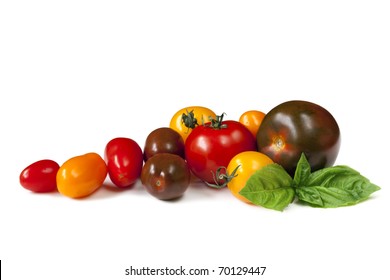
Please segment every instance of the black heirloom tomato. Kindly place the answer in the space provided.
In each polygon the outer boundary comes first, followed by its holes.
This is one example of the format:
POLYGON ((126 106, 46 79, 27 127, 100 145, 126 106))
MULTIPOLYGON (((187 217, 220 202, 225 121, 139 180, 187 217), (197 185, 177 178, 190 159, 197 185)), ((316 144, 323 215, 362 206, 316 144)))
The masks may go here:
POLYGON ((319 105, 305 101, 294 100, 280 104, 267 113, 262 122, 257 134, 257 143, 259 151, 266 154, 275 162, 283 166, 290 175, 294 174, 299 159, 302 152, 305 154, 313 171, 333 165, 337 157, 340 146, 340 130, 336 121, 329 111, 319 105))
POLYGON ((149 134, 146 139, 144 149, 144 160, 147 161, 151 157, 157 154, 162 153, 169 153, 178 155, 184 158, 184 141, 182 137, 179 133, 172 129, 167 127, 162 127, 156 129, 149 134))
POLYGON ((170 200, 182 196, 189 186, 190 180, 190 171, 184 159, 177 155, 166 153, 159 153, 147 160, 141 172, 141 180, 143 185, 150 194, 155 197, 162 200, 170 200))

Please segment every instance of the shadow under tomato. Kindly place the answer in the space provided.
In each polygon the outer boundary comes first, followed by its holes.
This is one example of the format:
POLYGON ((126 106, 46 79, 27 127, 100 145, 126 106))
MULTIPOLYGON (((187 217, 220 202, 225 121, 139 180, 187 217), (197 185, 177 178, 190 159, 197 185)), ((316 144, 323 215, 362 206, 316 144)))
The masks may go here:
POLYGON ((192 201, 199 200, 214 200, 219 199, 222 197, 229 197, 231 194, 229 190, 225 187, 220 189, 214 188, 207 186, 204 182, 197 178, 192 180, 185 194, 186 200, 192 201))
POLYGON ((102 186, 89 196, 83 198, 79 198, 82 200, 86 199, 87 200, 93 200, 106 199, 119 196, 122 195, 128 191, 131 191, 135 189, 137 183, 129 187, 125 188, 120 188, 114 185, 113 183, 109 182, 105 182, 102 186))
POLYGON ((179 197, 171 199, 165 200, 156 198, 151 195, 150 194, 151 199, 155 199, 160 201, 164 203, 170 204, 174 204, 180 202, 186 195, 186 193, 185 193, 179 197))
POLYGON ((62 195, 56 190, 55 191, 47 192, 35 192, 29 191, 30 195, 35 196, 45 196, 60 197, 64 195, 62 195))

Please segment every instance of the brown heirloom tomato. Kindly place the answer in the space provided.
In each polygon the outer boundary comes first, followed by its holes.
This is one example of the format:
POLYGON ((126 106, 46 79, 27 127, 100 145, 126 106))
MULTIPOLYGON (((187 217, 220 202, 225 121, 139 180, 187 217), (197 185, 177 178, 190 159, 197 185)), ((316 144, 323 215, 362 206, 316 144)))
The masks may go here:
POLYGON ((162 200, 168 200, 177 198, 183 195, 183 194, 188 188, 190 181, 190 171, 184 159, 177 155, 165 153, 160 153, 150 158, 145 164, 142 170, 141 177, 142 184, 151 195, 162 200))
POLYGON ((149 134, 145 142, 144 151, 144 158, 145 162, 150 158, 155 155, 161 153, 166 153, 175 154, 180 156, 184 159, 184 141, 182 137, 179 133, 172 129, 167 127, 162 127, 156 129, 149 134))
POLYGON ((294 100, 283 103, 272 109, 264 118, 257 134, 257 138, 258 150, 267 155, 275 162, 283 166, 290 175, 294 174, 299 159, 302 152, 305 154, 313 171, 333 165, 337 157, 340 146, 340 132, 339 127, 335 119, 327 110, 320 106, 311 102, 294 100))

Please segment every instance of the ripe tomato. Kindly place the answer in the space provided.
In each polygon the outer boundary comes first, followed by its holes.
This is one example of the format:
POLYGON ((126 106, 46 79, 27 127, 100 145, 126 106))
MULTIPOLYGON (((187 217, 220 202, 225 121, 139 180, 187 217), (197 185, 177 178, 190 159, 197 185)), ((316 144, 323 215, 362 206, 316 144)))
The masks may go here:
POLYGON ((182 196, 189 186, 190 180, 190 171, 184 159, 177 155, 165 153, 161 153, 154 156, 147 161, 142 169, 141 180, 146 190, 153 196, 159 199, 166 200, 174 199, 182 196))
POLYGON ((119 137, 121 138, 115 138, 108 142, 105 148, 104 156, 107 164, 108 173, 111 180, 117 187, 124 188, 132 186, 140 176, 142 168, 143 162, 143 155, 142 150, 138 144, 134 140, 127 138, 119 137))
POLYGON ((250 130, 250 131, 254 137, 255 138, 256 138, 258 130, 265 115, 263 112, 255 110, 251 110, 245 112, 240 116, 239 121, 241 123, 250 130))
POLYGON ((272 159, 271 159, 265 154, 254 151, 247 151, 238 154, 232 158, 227 168, 227 173, 231 176, 230 180, 227 184, 228 188, 235 197, 245 202, 249 203, 251 202, 239 194, 241 190, 246 184, 248 180, 253 174, 256 171, 269 164, 273 163, 272 159))
POLYGON ((216 118, 216 114, 210 109, 205 107, 199 106, 192 106, 181 109, 175 113, 170 122, 169 127, 173 129, 179 133, 182 137, 185 143, 188 136, 195 127, 202 124, 210 121, 210 117, 214 119, 216 118))
POLYGON ((244 151, 256 151, 256 145, 255 140, 248 129, 239 122, 230 120, 222 121, 222 116, 217 116, 217 120, 197 127, 191 132, 185 144, 185 151, 187 162, 192 172, 199 178, 205 182, 210 186, 219 187, 223 187, 223 180, 218 179, 218 177, 225 172, 220 167, 226 168, 232 158, 237 154, 244 151))
POLYGON ((23 187, 33 192, 43 193, 47 192, 51 192, 57 190, 56 179, 56 175, 59 168, 58 163, 52 160, 44 159, 46 160, 41 160, 33 163, 25 168, 21 173, 19 177, 20 183, 23 187))
POLYGON ((79 198, 87 196, 91 194, 99 188, 103 183, 107 174, 107 167, 105 162, 97 153, 89 153, 71 158, 62 165, 58 171, 57 176, 57 185, 59 193, 72 198, 79 198))
POLYGON ((294 101, 296 100, 283 103, 272 109, 265 117, 259 129, 257 136, 257 143, 259 151, 266 154, 275 162, 283 166, 290 175, 294 175, 297 164, 302 152, 305 154, 313 171, 329 166, 333 165, 337 157, 340 146, 340 132, 339 127, 336 121, 329 111, 319 105, 305 101, 294 101))
POLYGON ((178 155, 184 158, 184 142, 182 138, 179 133, 172 129, 167 127, 162 127, 157 129, 156 129, 149 134, 145 142, 144 151, 144 158, 145 162, 151 157, 159 153, 169 153, 178 155))

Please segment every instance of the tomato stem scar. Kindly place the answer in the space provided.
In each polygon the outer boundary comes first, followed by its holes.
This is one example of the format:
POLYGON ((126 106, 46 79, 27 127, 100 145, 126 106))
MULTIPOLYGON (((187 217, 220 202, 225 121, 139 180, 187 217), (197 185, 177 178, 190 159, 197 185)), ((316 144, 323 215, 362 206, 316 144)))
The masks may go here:
POLYGON ((280 150, 284 148, 285 146, 285 142, 283 138, 279 136, 275 137, 274 136, 273 143, 274 149, 279 151, 280 150))

